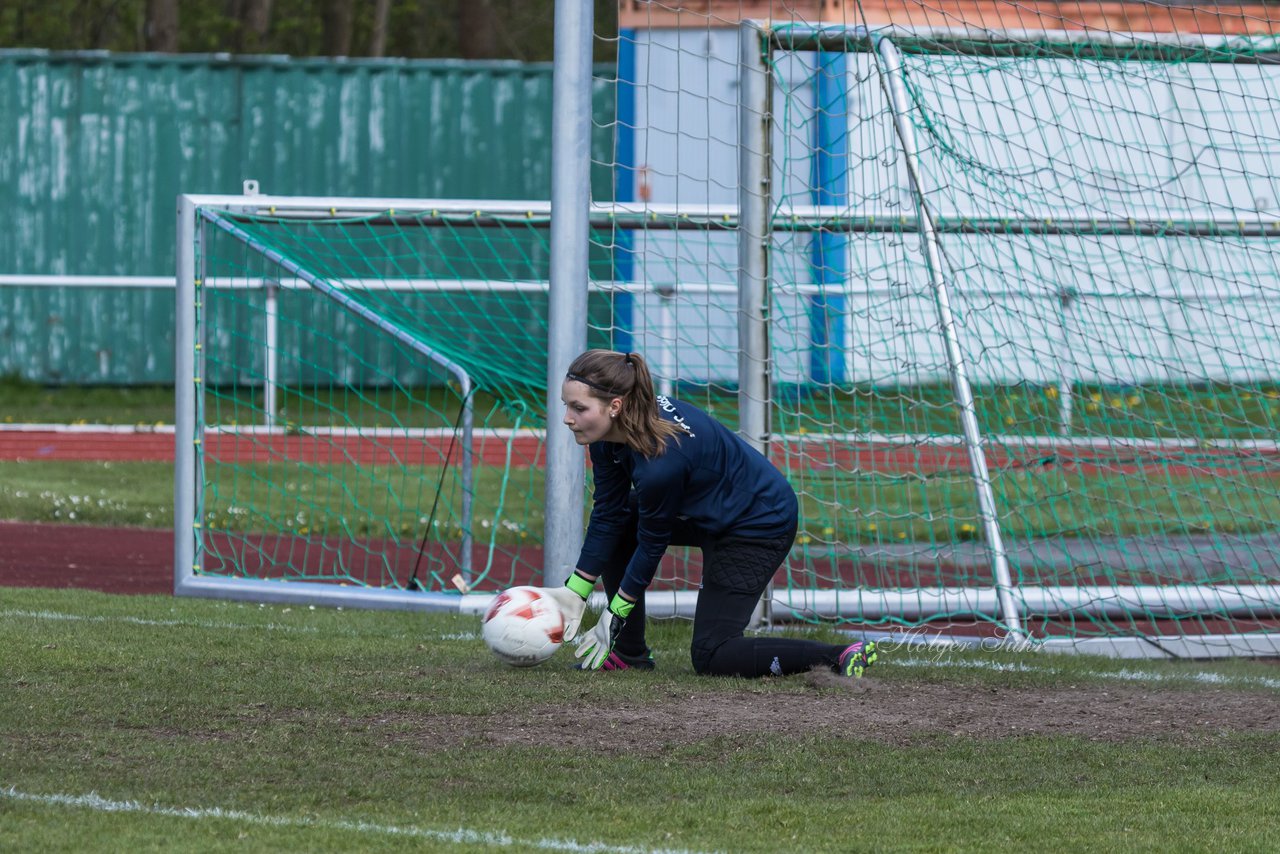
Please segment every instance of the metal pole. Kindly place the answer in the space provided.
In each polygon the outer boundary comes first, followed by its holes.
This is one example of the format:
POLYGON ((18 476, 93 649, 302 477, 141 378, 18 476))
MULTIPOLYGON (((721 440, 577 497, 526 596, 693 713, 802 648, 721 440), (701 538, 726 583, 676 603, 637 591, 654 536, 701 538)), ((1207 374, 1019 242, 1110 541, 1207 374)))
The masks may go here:
POLYGON ((460 563, 460 573, 465 583, 469 586, 473 580, 473 540, 472 523, 474 490, 474 417, 473 388, 469 375, 464 373, 459 377, 460 391, 463 397, 462 424, 462 533, 460 563))
MULTIPOLYGON (((754 21, 743 21, 739 28, 739 143, 738 308, 739 436, 767 457, 770 427, 771 363, 769 344, 770 281, 769 258, 771 187, 771 109, 772 79, 765 52, 768 48, 765 29, 754 21)), ((772 622, 773 585, 771 581, 750 620, 751 628, 772 622)))
POLYGON ((268 427, 274 426, 277 412, 278 352, 278 318, 279 284, 274 281, 265 281, 265 352, 263 397, 264 417, 264 425, 268 427))
POLYGON ((674 381, 678 371, 677 360, 678 348, 676 340, 675 295, 675 285, 654 288, 658 298, 659 330, 659 370, 658 393, 670 397, 674 394, 674 381))
POLYGON ((739 242, 738 302, 739 434, 751 445, 767 455, 769 438, 770 364, 768 329, 770 304, 768 243, 770 236, 768 216, 771 202, 770 126, 771 76, 764 56, 766 31, 755 21, 743 21, 739 28, 740 49, 739 88, 739 242))
POLYGON ((1063 288, 1059 294, 1061 339, 1057 353, 1058 373, 1059 423, 1058 431, 1061 436, 1069 436, 1072 432, 1073 407, 1071 365, 1068 357, 1071 353, 1069 335, 1069 322, 1071 310, 1076 294, 1073 288, 1063 288))
POLYGON ((1020 639, 1024 636, 1020 616, 1012 594, 1012 581, 995 506, 994 496, 977 421, 973 397, 957 335, 941 258, 940 244, 927 203, 918 161, 918 150, 913 126, 909 118, 910 105, 902 75, 900 54, 889 39, 879 39, 877 49, 885 64, 885 84, 894 115, 894 121, 911 182, 921 229, 921 239, 946 349, 956 400, 960 408, 960 416, 986 544, 992 563, 1002 618, 1013 636, 1020 639))
POLYGON ((988 30, 966 26, 955 27, 887 26, 871 32, 866 26, 815 25, 778 25, 771 30, 771 43, 780 49, 795 52, 823 50, 838 51, 878 50, 878 39, 890 39, 906 53, 1028 59, 1035 58, 1059 59, 1068 56, 1094 61, 1106 60, 1275 65, 1280 58, 1276 36, 1270 34, 1240 35, 1203 35, 1196 33, 1104 32, 1094 29, 1073 30, 1013 29, 988 30))
POLYGON ((554 20, 550 287, 548 313, 547 407, 544 555, 543 577, 545 585, 560 585, 573 570, 584 534, 585 456, 572 435, 561 423, 561 388, 569 363, 586 348, 590 187, 591 77, 593 5, 583 0, 555 0, 554 20))
POLYGON ((179 197, 177 208, 177 252, 175 310, 175 453, 174 476, 174 578, 176 591, 195 574, 195 499, 196 493, 195 446, 195 349, 196 341, 195 308, 196 272, 195 249, 196 237, 194 204, 186 197, 179 197))

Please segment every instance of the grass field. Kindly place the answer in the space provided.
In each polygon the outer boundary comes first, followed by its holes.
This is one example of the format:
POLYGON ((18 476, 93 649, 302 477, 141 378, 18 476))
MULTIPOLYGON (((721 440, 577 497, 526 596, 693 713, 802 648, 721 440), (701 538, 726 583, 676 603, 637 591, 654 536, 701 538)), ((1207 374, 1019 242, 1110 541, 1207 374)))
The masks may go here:
MULTIPOLYGON (((1240 534, 1271 530, 1280 514, 1280 495, 1269 480, 1220 480, 1174 475, 1091 475, 1052 471, 1008 473, 994 481, 999 507, 1015 503, 1021 509, 1002 517, 1005 534, 1014 539, 1056 536, 1115 536, 1216 531, 1240 534)), ((216 528, 237 531, 331 533, 347 530, 362 536, 410 536, 420 531, 440 474, 437 468, 405 470, 383 467, 314 466, 292 467, 246 464, 233 467, 206 496, 206 521, 216 528), (275 527, 235 509, 250 507, 280 521, 275 527)), ((798 484, 806 526, 800 542, 945 542, 969 537, 978 519, 975 495, 966 479, 956 476, 909 480, 890 476, 847 477, 839 486, 813 490, 809 474, 798 484), (821 502, 834 493, 855 513, 832 514, 821 502)), ((171 527, 172 523, 172 465, 158 462, 0 461, 0 518, 24 521, 171 527)), ((541 476, 515 471, 504 490, 502 470, 481 466, 476 479, 476 536, 509 545, 542 535, 543 519, 541 476), (491 532, 489 522, 502 505, 508 518, 491 532)), ((438 512, 442 535, 456 536, 457 510, 438 512)), ((446 479, 444 508, 457 503, 456 472, 446 479)))
MULTIPOLYGON (((687 622, 658 622, 650 630, 660 669, 652 674, 585 674, 572 670, 567 650, 535 670, 505 669, 482 647, 474 617, 284 607, 77 591, 0 589, 0 851, 88 850, 247 851, 988 851, 998 848, 1078 851, 1267 851, 1280 849, 1280 804, 1273 795, 1280 762, 1280 668, 1261 662, 1143 664, 1029 653, 888 648, 868 678, 852 684, 824 674, 761 681, 698 678, 689 666, 687 622)), ((1019 533, 1153 532, 1153 519, 1172 530, 1246 530, 1250 521, 1280 517, 1280 498, 1250 481, 1187 482, 1127 474, 1083 490, 1077 473, 1008 472, 996 488, 1035 511, 1008 522, 1019 533), (1093 505, 1087 495, 1106 492, 1124 500, 1093 505)), ((166 527, 172 524, 172 466, 166 463, 0 462, 0 519, 166 527)), ((971 491, 954 478, 859 477, 823 488, 875 513, 838 522, 844 541, 952 539, 956 520, 973 516, 971 491), (930 507, 946 505, 947 517, 929 519, 930 507)), ((302 504, 331 504, 360 530, 419 523, 417 505, 365 524, 358 510, 406 473, 318 469, 293 480, 250 465, 231 480, 241 492, 209 494, 211 522, 246 527, 235 502, 302 504)), ((3 411, 25 421, 166 422, 167 390, 43 390, 12 383, 0 388, 3 411)), ((945 415, 945 406, 902 401, 877 404, 871 428, 893 433, 924 412, 945 415)), ((1267 423, 1265 390, 1240 429, 1259 438, 1267 423)), ((478 484, 477 511, 497 503, 502 484, 485 473, 478 484)), ((1026 394, 1026 411, 1048 415, 1053 400, 1026 394)), ((370 421, 402 404, 383 400, 364 412, 370 421)), ((792 630, 835 640, 833 629, 792 630)), ((495 534, 504 543, 520 536, 506 527, 495 534)))
MULTIPOLYGON (((993 484, 1005 534, 1013 538, 1072 536, 1096 537, 1217 532, 1238 535, 1270 530, 1280 515, 1280 495, 1273 487, 1269 459, 1216 462, 1191 449, 1135 473, 1116 461, 1113 471, 1078 472, 1060 467, 993 469, 993 484)), ((892 464, 882 472, 863 463, 844 463, 845 468, 801 467, 791 472, 804 506, 801 543, 945 542, 974 537, 979 528, 976 501, 968 476, 960 471, 918 472, 892 464)), ((357 534, 412 533, 420 524, 423 503, 431 504, 440 472, 431 468, 361 471, 319 465, 291 471, 249 465, 224 469, 235 485, 209 493, 205 520, 216 527, 269 531, 272 524, 236 515, 245 507, 276 506, 271 515, 322 534, 334 523, 308 508, 330 506, 357 534)), ((1153 439, 1169 436, 1273 441, 1280 422, 1280 391, 1273 387, 1161 386, 1127 389, 1083 386, 1076 389, 1075 417, 1079 435, 1153 439)), ((165 468, 151 463, 0 463, 0 515, 13 519, 169 526, 171 488, 165 468)), ((958 427, 947 387, 939 385, 907 389, 855 389, 839 396, 806 395, 802 418, 789 413, 795 395, 782 388, 774 428, 795 434, 836 428, 890 434, 954 434, 958 427)), ((0 382, 0 411, 7 422, 137 424, 171 423, 173 416, 172 388, 46 388, 9 378, 0 382)), ((352 424, 390 428, 452 425, 457 399, 444 389, 329 389, 282 393, 281 406, 291 423, 328 425, 338 412, 352 424)), ((978 416, 985 433, 1056 434, 1057 389, 1026 384, 977 390, 978 416)), ((499 506, 516 520, 497 529, 495 542, 512 543, 541 528, 541 481, 534 472, 503 480, 503 473, 482 466, 476 486, 476 518, 494 517, 499 506)), ((222 389, 210 393, 207 416, 214 422, 247 424, 261 417, 253 392, 222 389)), ((680 390, 730 424, 736 420, 736 398, 730 390, 688 388, 680 390)), ((512 427, 508 411, 481 394, 476 401, 479 423, 489 427, 512 427)), ((211 464, 209 482, 225 483, 211 464)), ((457 489, 456 478, 445 477, 446 488, 457 489)))
POLYGON ((992 850, 1263 851, 1280 848, 1280 805, 1273 793, 1280 762, 1280 671, 1266 664, 1154 665, 1012 653, 891 651, 862 683, 805 676, 755 682, 695 677, 687 658, 688 625, 662 623, 653 632, 660 668, 653 674, 585 674, 572 670, 566 650, 535 670, 505 669, 482 648, 474 617, 342 611, 7 588, 0 601, 0 850, 359 851, 988 851, 992 850))
MULTIPOLYGON (((1081 384, 1073 389, 1073 435, 1148 438, 1180 437, 1273 440, 1280 425, 1280 387, 1268 383, 1245 386, 1201 385, 1102 386, 1081 384)), ((776 390, 775 428, 782 432, 818 432, 835 428, 845 432, 897 434, 954 434, 960 431, 950 386, 942 383, 908 388, 860 387, 836 394, 815 393, 784 387, 776 390)), ((174 423, 173 387, 44 387, 12 378, 0 379, 0 418, 7 422, 137 424, 174 423)), ((436 427, 456 420, 458 396, 442 389, 423 389, 326 387, 303 390, 282 388, 278 402, 282 422, 326 426, 338 423, 382 427, 436 427)), ((983 432, 1054 436, 1058 433, 1060 400, 1057 387, 1024 383, 974 388, 976 413, 983 432)), ((259 423, 262 417, 261 394, 251 389, 212 389, 206 404, 209 419, 216 422, 259 423)), ((713 387, 681 386, 676 395, 705 408, 727 424, 737 425, 737 391, 713 387)), ((511 415, 490 396, 480 391, 474 401, 477 423, 494 428, 513 427, 511 415)), ((536 412, 544 405, 539 393, 530 403, 536 412)))

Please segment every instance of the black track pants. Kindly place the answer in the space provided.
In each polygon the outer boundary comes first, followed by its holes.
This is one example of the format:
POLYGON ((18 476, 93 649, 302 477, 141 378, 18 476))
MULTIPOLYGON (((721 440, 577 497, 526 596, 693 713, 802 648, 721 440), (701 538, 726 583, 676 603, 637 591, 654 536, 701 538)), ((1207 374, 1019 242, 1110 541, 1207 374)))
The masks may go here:
MULTIPOLYGON (((700 547, 703 553, 703 582, 696 606, 691 653, 694 670, 701 674, 751 677, 800 673, 817 666, 834 667, 844 646, 797 639, 762 637, 745 638, 743 633, 769 581, 788 554, 796 533, 768 540, 733 537, 708 538, 691 523, 684 522, 673 533, 672 545, 700 547)), ((638 516, 633 502, 629 535, 623 538, 602 577, 607 598, 615 596, 636 545, 635 533, 638 516)), ((645 637, 644 596, 640 597, 618 640, 616 651, 629 656, 643 656, 649 651, 645 637)))

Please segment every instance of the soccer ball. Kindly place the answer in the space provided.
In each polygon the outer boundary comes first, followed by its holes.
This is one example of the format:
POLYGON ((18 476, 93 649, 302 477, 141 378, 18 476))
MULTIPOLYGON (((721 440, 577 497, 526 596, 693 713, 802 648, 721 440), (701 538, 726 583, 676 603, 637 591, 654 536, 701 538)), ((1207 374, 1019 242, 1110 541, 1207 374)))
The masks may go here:
POLYGON ((562 645, 564 632, 564 618, 556 602, 536 588, 528 586, 517 586, 500 593, 488 608, 483 618, 482 637, 488 646, 501 661, 515 667, 534 666, 548 659, 562 645))

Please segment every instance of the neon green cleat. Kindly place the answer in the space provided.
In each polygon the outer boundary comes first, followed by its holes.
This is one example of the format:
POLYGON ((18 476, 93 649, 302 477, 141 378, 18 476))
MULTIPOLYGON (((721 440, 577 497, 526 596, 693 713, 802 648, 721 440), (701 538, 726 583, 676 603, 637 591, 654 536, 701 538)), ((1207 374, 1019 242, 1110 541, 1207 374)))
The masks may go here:
POLYGON ((877 660, 878 656, 876 643, 872 641, 858 641, 847 647, 840 655, 836 669, 837 673, 850 678, 861 678, 866 668, 870 667, 877 660))

